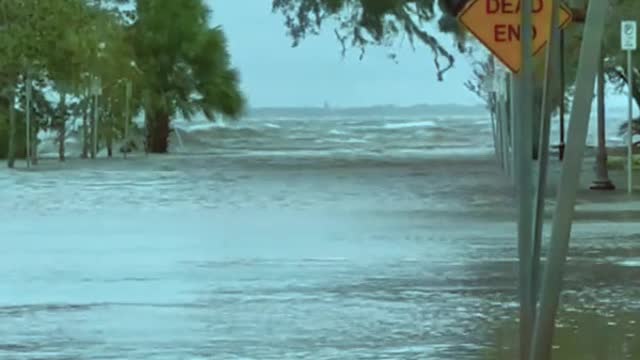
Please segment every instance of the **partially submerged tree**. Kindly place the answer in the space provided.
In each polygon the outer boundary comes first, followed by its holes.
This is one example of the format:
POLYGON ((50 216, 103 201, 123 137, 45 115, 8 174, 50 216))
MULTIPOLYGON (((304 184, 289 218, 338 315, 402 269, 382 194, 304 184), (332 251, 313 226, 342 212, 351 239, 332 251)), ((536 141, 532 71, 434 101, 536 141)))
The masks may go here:
MULTIPOLYGON (((62 19, 73 18, 73 3, 81 0, 31 0, 17 1, 2 0, 0 4, 0 20, 3 31, 0 31, 0 51, 3 55, 0 59, 0 67, 3 73, 1 86, 10 103, 12 103, 21 84, 24 90, 41 77, 46 69, 46 61, 50 51, 55 51, 56 42, 64 28, 62 19)), ((9 125, 9 133, 8 167, 14 167, 16 123, 12 120, 9 125)), ((35 141, 35 132, 30 130, 29 138, 35 141)), ((9 112, 16 111, 11 104, 9 112)), ((16 119, 11 114, 10 119, 16 119)), ((29 123, 26 128, 30 128, 29 123)))
POLYGON ((131 36, 134 44, 136 61, 142 72, 140 87, 142 92, 142 105, 146 119, 146 135, 147 146, 150 152, 159 153, 167 153, 171 118, 179 113, 188 119, 198 112, 202 112, 209 120, 214 120, 216 113, 231 117, 239 117, 244 107, 244 99, 239 89, 239 77, 237 71, 231 67, 225 36, 221 28, 211 28, 208 24, 210 12, 203 0, 137 0, 137 19, 134 23, 131 36))
POLYGON ((131 115, 144 110, 146 116, 147 142, 152 152, 167 152, 171 118, 178 113, 189 118, 200 112, 212 121, 217 114, 232 117, 239 116, 244 106, 244 99, 239 89, 239 76, 231 66, 225 36, 220 28, 212 28, 208 25, 209 11, 203 0, 174 1, 170 0, 0 0, 0 81, 0 92, 6 106, 0 112, 6 112, 7 127, 9 166, 14 165, 16 123, 15 108, 25 109, 27 83, 34 86, 30 109, 35 121, 31 134, 34 143, 39 126, 52 127, 57 133, 59 159, 64 160, 67 123, 71 115, 67 100, 75 101, 74 110, 82 109, 84 142, 83 155, 88 153, 89 137, 94 143, 94 150, 102 140, 111 155, 114 141, 123 134, 125 105, 130 105, 131 115), (94 121, 89 132, 89 111, 95 110, 102 119, 99 126, 94 121), (100 80, 100 96, 92 98, 89 90, 96 82, 100 80), (126 11, 116 7, 125 3, 136 5, 134 11, 126 11), (57 93, 55 100, 47 99, 43 92, 57 93), (19 100, 16 105, 12 105, 14 98, 19 100), (93 100, 102 106, 94 107, 93 100), (133 89, 129 97, 128 88, 133 89))
MULTIPOLYGON (((90 65, 100 65, 90 61, 95 52, 97 31, 108 33, 108 28, 94 19, 99 17, 100 11, 90 8, 84 0, 28 0, 20 1, 0 0, 0 20, 5 31, 0 31, 0 52, 4 55, 0 59, 0 68, 3 74, 0 85, 9 100, 17 95, 19 100, 18 105, 26 111, 27 84, 35 91, 29 95, 33 100, 29 109, 34 115, 34 127, 30 126, 33 160, 37 160, 37 147, 36 136, 40 125, 52 126, 59 132, 60 158, 64 158, 64 142, 67 116, 63 109, 66 101, 62 101, 58 107, 49 104, 42 91, 56 90, 62 98, 82 93, 82 79, 90 65)), ((8 163, 11 168, 14 164, 15 140, 11 134, 15 134, 15 124, 10 124, 9 139, 8 163)))

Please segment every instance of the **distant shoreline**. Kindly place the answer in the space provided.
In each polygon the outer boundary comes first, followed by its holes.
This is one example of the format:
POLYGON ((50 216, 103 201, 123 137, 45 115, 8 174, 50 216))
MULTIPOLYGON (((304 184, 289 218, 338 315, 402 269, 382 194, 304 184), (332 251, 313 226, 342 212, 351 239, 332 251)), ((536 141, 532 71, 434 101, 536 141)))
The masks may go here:
MULTIPOLYGON (((489 114, 487 107, 483 104, 452 104, 420 104, 404 106, 392 105, 348 106, 276 106, 250 107, 246 113, 249 116, 364 116, 368 115, 383 116, 409 116, 432 115, 472 115, 489 114)), ((627 109, 623 107, 611 106, 607 108, 607 114, 612 115, 626 114, 627 109)), ((591 116, 595 116, 595 111, 592 111, 591 116)))
POLYGON ((257 107, 251 108, 246 112, 250 116, 296 116, 301 115, 305 116, 348 115, 374 115, 378 116, 391 115, 415 115, 436 114, 440 115, 461 114, 481 114, 487 112, 486 106, 479 104, 466 105, 462 104, 419 104, 410 106, 381 105, 358 107, 297 107, 289 106, 267 107, 257 107))

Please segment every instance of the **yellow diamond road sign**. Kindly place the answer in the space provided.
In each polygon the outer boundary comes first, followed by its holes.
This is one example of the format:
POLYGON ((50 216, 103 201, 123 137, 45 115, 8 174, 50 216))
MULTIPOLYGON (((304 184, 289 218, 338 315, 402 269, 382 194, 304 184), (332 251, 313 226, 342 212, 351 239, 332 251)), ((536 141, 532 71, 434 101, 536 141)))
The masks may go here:
MULTIPOLYGON (((522 61, 521 57, 520 26, 521 21, 520 8, 520 0, 471 0, 460 13, 458 17, 461 23, 507 67, 514 73, 519 72, 522 61)), ((553 0, 533 0, 533 32, 534 36, 533 43, 534 55, 544 48, 550 37, 550 25, 553 0)), ((572 16, 570 10, 561 4, 560 8, 559 23, 562 28, 566 27, 571 21, 572 16)))

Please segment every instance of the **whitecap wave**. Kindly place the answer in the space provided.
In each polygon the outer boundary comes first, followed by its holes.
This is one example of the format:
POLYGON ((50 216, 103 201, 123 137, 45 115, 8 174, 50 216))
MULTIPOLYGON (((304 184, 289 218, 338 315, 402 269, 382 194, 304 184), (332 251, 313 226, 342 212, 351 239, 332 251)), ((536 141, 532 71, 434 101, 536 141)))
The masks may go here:
POLYGON ((419 121, 415 122, 393 123, 386 123, 383 127, 387 129, 397 129, 410 128, 425 127, 430 128, 437 127, 437 124, 433 121, 419 121))
POLYGON ((331 129, 328 133, 332 135, 345 135, 348 133, 342 130, 335 129, 331 129))

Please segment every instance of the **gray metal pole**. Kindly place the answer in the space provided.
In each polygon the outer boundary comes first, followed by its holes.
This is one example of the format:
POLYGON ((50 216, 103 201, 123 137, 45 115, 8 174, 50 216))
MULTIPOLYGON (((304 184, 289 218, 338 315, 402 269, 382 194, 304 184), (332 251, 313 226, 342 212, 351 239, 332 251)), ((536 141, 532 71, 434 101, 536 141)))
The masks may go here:
POLYGON ((515 118, 513 135, 514 139, 514 178, 516 186, 518 205, 518 245, 519 267, 520 331, 520 360, 527 360, 529 355, 534 316, 534 305, 531 301, 532 297, 531 271, 533 224, 533 188, 532 184, 533 156, 532 136, 533 126, 533 52, 532 48, 533 32, 532 26, 533 0, 521 0, 521 54, 522 62, 520 73, 514 76, 514 88, 518 89, 514 99, 515 118))
POLYGON ((99 114, 98 115, 99 108, 99 96, 97 90, 99 83, 97 76, 96 78, 96 91, 94 94, 94 124, 93 131, 92 158, 96 159, 97 155, 98 142, 99 114))
POLYGON ((498 98, 494 90, 490 95, 491 108, 490 115, 491 120, 492 136, 494 148, 494 155, 499 165, 501 160, 499 148, 497 119, 499 117, 498 112, 498 98))
POLYGON ((124 139, 125 141, 123 154, 124 158, 127 158, 127 153, 129 149, 128 137, 128 133, 130 120, 130 101, 132 94, 132 85, 130 80, 126 80, 125 99, 125 108, 124 131, 124 139))
POLYGON ((565 77, 565 34, 564 30, 561 30, 560 37, 560 102, 559 118, 560 122, 560 132, 559 155, 559 159, 561 162, 564 158, 565 142, 565 77))
POLYGON ((602 53, 598 63, 597 86, 597 124, 598 146, 598 152, 596 157, 595 168, 596 178, 590 187, 593 190, 614 190, 615 188, 608 175, 607 162, 606 136, 605 127, 605 87, 604 64, 605 57, 602 53))
POLYGON ((531 301, 534 305, 534 313, 538 298, 540 263, 544 216, 547 178, 549 158, 550 126, 552 108, 551 101, 552 83, 559 72, 558 65, 558 53, 560 49, 560 34, 559 21, 560 3, 555 0, 552 5, 550 28, 550 39, 548 44, 545 62, 545 75, 543 87, 541 116, 540 123, 540 134, 537 185, 535 195, 534 229, 531 271, 532 297, 531 301))
POLYGON ((31 75, 30 70, 27 70, 26 81, 26 94, 25 109, 26 131, 26 163, 28 168, 32 167, 31 166, 31 130, 31 106, 32 86, 31 75))
POLYGON ((579 183, 579 177, 586 147, 586 139, 592 102, 595 79, 600 54, 609 2, 605 1, 590 1, 588 7, 586 21, 583 34, 576 80, 574 100, 572 104, 571 119, 569 123, 569 133, 564 162, 560 177, 558 196, 553 219, 549 251, 545 268, 540 303, 535 322, 531 360, 546 360, 550 358, 552 341, 556 316, 562 285, 563 276, 569 245, 572 222, 579 183))
POLYGON ((504 85, 505 89, 504 91, 503 114, 504 112, 503 121, 503 133, 504 159, 506 166, 506 173, 511 179, 513 176, 513 163, 511 135, 511 127, 512 122, 511 120, 513 111, 512 102, 513 95, 512 97, 511 75, 510 74, 504 77, 504 85))
POLYGON ((503 110, 504 104, 503 84, 499 83, 499 90, 496 99, 496 113, 497 137, 498 147, 497 145, 499 159, 502 170, 507 174, 507 165, 505 161, 504 144, 504 120, 505 114, 503 110))
POLYGON ((632 92, 633 84, 632 57, 632 51, 627 49, 627 68, 628 74, 627 76, 629 89, 628 92, 628 144, 627 169, 628 180, 627 178, 628 188, 628 193, 632 195, 633 189, 633 120, 633 110, 632 112, 633 102, 632 92))

